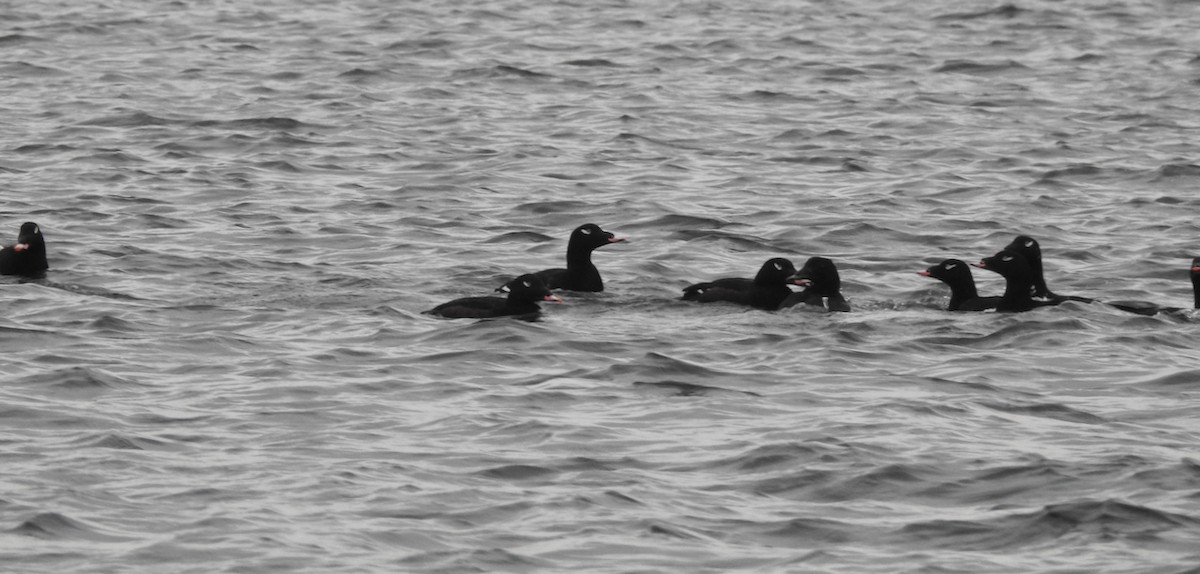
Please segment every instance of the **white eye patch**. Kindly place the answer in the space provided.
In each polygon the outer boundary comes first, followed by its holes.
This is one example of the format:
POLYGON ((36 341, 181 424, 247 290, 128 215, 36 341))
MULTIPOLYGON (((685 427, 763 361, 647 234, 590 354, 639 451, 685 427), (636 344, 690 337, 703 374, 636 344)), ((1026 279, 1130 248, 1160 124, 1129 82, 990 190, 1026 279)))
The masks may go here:
POLYGON ((1013 257, 1011 256, 1004 256, 1003 258, 1002 256, 1002 261, 1008 262, 1013 260, 1013 257))
POLYGON ((775 263, 773 264, 776 270, 781 271, 782 271, 782 267, 781 264, 777 263, 775 263))
POLYGON ((944 269, 949 270, 953 269, 957 267, 957 264, 951 263, 949 263, 944 265, 944 269))
POLYGON ((579 230, 581 231, 580 232, 585 235, 589 235, 592 233, 590 229, 584 228, 579 230))
POLYGON ((1031 248, 1035 245, 1035 241, 1031 240, 1024 243, 1025 247, 1030 248, 1031 248))
POLYGON ((530 288, 532 287, 531 283, 527 281, 523 281, 522 283, 526 288, 530 288))

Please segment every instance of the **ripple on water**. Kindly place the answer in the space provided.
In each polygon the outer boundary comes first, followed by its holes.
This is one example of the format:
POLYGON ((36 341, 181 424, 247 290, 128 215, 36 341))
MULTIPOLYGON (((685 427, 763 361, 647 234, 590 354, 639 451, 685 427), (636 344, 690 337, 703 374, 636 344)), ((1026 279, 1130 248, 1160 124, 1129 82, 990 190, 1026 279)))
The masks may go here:
POLYGON ((107 533, 103 529, 93 526, 64 514, 53 512, 43 512, 25 520, 10 531, 11 533, 46 540, 104 542, 116 542, 130 540, 132 538, 107 533))
MULTIPOLYGON (((376 0, 324 3, 320 11, 270 0, 252 6, 107 2, 81 13, 63 3, 5 7, 5 115, 0 171, 6 175, 0 234, 11 244, 21 221, 38 221, 50 242, 51 273, 43 279, 0 278, 0 445, 0 529, 39 548, 5 555, 9 569, 135 571, 858 571, 1176 571, 1196 562, 1195 318, 1188 311, 1139 317, 1104 305, 1067 304, 1020 314, 945 312, 946 288, 914 273, 948 256, 974 262, 1025 233, 1043 243, 1047 278, 1058 292, 1188 306, 1194 222, 1195 10, 1146 5, 899 3, 676 3, 406 3, 403 12, 376 0), (537 321, 448 321, 420 313, 456 296, 487 295, 520 270, 561 266, 569 230, 591 221, 633 240, 595 253, 607 291, 563 294, 537 321), (684 285, 723 276, 751 276, 769 256, 835 258, 854 312, 762 311, 678 301, 684 285)), ((975 273, 981 294, 1003 291, 999 276, 975 273)))

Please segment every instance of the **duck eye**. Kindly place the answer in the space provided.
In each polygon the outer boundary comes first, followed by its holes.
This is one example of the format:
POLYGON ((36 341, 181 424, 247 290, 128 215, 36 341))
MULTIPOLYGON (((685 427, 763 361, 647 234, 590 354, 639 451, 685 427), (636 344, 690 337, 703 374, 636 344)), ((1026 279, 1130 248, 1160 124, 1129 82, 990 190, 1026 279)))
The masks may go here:
POLYGON ((580 232, 585 235, 589 235, 593 232, 589 229, 585 228, 580 228, 580 232))
POLYGON ((949 263, 944 265, 944 269, 949 270, 950 270, 957 267, 957 264, 951 263, 949 263))
POLYGON ((783 268, 782 268, 781 264, 777 263, 773 263, 774 266, 777 271, 782 271, 783 268))
POLYGON ((531 283, 527 281, 523 281, 522 283, 526 288, 530 288, 532 287, 531 283))
POLYGON ((1025 247, 1030 248, 1031 248, 1035 245, 1035 241, 1031 240, 1028 241, 1024 243, 1025 247))
POLYGON ((1004 256, 1003 258, 1002 256, 1002 261, 1008 262, 1013 260, 1013 257, 1011 256, 1004 256))

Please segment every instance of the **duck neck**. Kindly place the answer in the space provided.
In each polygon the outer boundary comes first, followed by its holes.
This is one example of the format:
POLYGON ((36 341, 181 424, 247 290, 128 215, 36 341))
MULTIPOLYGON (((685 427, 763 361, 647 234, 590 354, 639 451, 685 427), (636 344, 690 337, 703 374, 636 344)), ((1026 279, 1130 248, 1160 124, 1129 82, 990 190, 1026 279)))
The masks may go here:
POLYGON ((1193 286, 1194 302, 1194 308, 1200 309, 1200 272, 1196 273, 1193 273, 1191 277, 1193 286))
POLYGON ((40 261, 46 261, 46 247, 44 241, 40 238, 29 243, 31 254, 40 261))
POLYGON ((1029 279, 1032 296, 1037 297, 1049 297, 1051 295, 1045 280, 1041 258, 1039 256, 1028 261, 1030 269, 1030 275, 1029 279))
POLYGON ((813 286, 813 292, 818 295, 825 297, 834 296, 840 294, 840 279, 835 277, 831 280, 820 283, 813 286))
POLYGON ((1006 289, 996 309, 1002 311, 1024 311, 1033 307, 1032 294, 1033 282, 1027 274, 1015 273, 1006 277, 1006 289))
POLYGON ((586 267, 591 265, 591 254, 594 248, 575 241, 574 236, 568 246, 566 257, 566 261, 568 268, 573 268, 577 266, 586 267))
POLYGON ((978 297, 977 289, 972 279, 968 278, 966 281, 950 284, 951 292, 951 298, 948 306, 950 310, 956 310, 967 301, 978 297))
POLYGON ((567 265, 567 273, 570 277, 569 283, 576 286, 576 289, 582 288, 597 291, 602 289, 602 281, 598 270, 592 262, 591 257, 592 249, 573 244, 568 249, 566 261, 567 265))
POLYGON ((21 254, 21 259, 30 263, 30 267, 37 271, 42 271, 48 268, 46 247, 43 239, 39 236, 34 236, 33 238, 24 242, 27 246, 21 254))

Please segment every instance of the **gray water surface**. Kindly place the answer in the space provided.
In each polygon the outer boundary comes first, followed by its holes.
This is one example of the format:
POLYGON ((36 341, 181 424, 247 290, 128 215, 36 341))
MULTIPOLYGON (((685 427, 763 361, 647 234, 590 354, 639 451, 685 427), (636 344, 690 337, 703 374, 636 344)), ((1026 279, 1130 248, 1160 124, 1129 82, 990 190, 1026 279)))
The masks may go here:
MULTIPOLYGON (((1197 253, 1200 4, 1167 1, 889 2, 340 2, 115 0, 103 3, 29 2, 0 5, 0 236, 9 244, 23 220, 39 222, 49 243, 51 272, 42 280, 0 279, 0 570, 16 572, 1192 572, 1200 562, 1200 361, 1193 313, 1139 317, 1102 304, 1069 303, 1022 314, 946 313, 947 288, 915 273, 948 256, 976 262, 1024 233, 1041 240, 1050 287, 1063 294, 1191 307, 1187 267, 1197 253), (440 320, 420 313, 454 297, 485 295, 516 274, 561 265, 570 229, 589 221, 630 239, 594 254, 608 290, 597 294, 562 293, 537 322, 440 320), (771 256, 801 262, 815 254, 836 260, 854 312, 761 311, 677 301, 682 286, 723 276, 750 276, 771 256)), ((1001 278, 976 269, 981 292, 999 294, 1001 278)))

